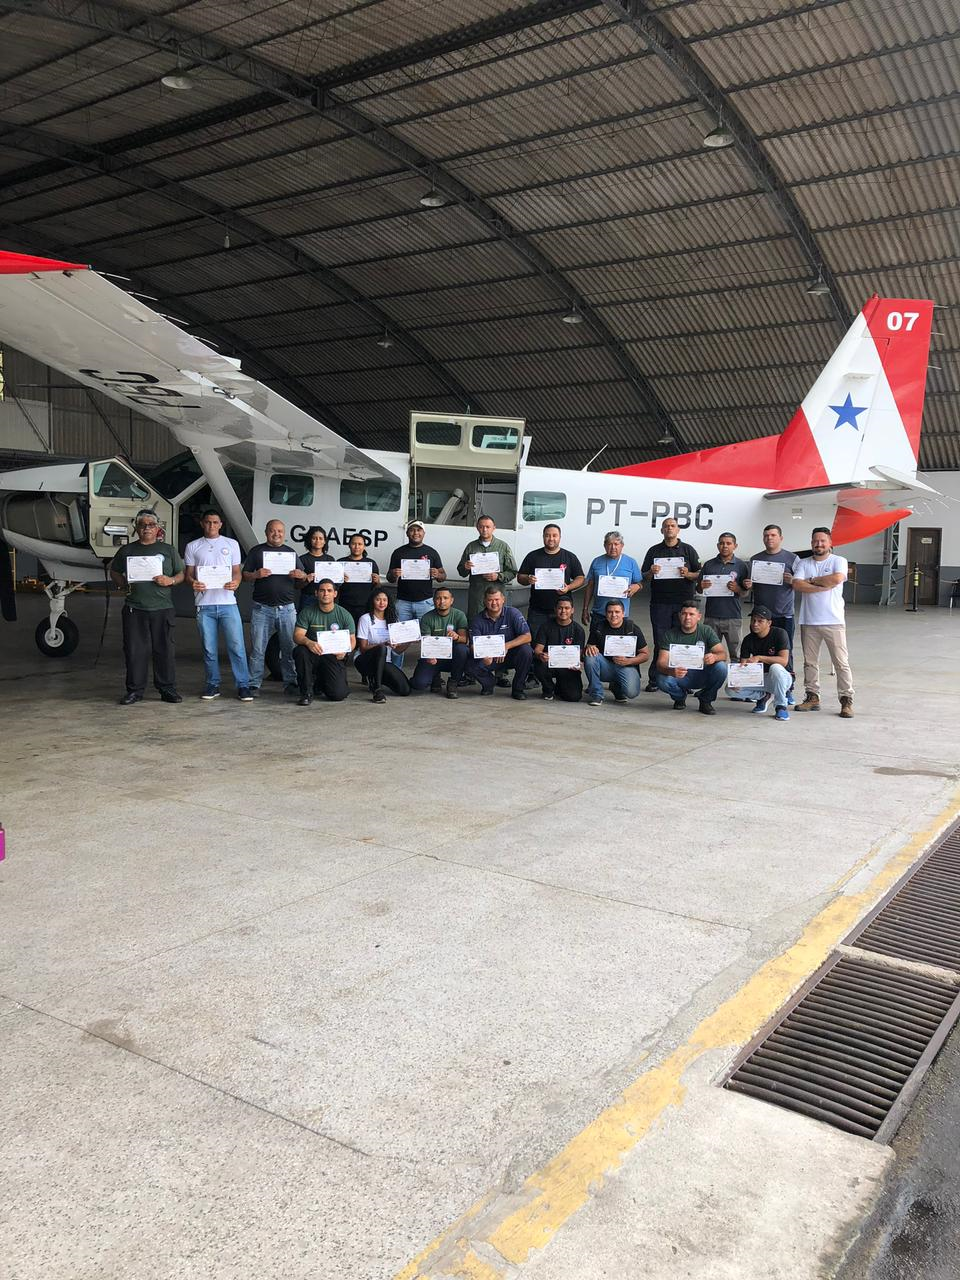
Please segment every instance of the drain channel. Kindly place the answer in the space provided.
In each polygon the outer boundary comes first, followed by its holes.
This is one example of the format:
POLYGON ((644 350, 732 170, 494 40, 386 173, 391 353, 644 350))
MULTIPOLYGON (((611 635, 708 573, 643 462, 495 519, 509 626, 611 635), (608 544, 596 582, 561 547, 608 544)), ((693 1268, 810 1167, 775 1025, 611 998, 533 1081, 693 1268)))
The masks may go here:
POLYGON ((859 949, 855 957, 835 952, 738 1058, 723 1087, 823 1121, 848 1132, 882 1142, 889 1141, 915 1095, 924 1074, 960 1013, 960 823, 954 825, 843 942, 859 949), (953 971, 939 975, 922 971, 922 965, 953 971))

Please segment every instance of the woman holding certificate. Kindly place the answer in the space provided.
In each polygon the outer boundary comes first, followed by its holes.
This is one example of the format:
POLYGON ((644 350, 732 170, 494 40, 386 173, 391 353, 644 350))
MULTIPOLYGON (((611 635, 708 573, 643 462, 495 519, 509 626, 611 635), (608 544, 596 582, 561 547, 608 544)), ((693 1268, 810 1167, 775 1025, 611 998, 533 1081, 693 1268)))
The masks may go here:
POLYGON ((387 592, 380 588, 369 596, 367 611, 362 614, 357 625, 357 641, 359 653, 355 660, 356 669, 367 679, 373 702, 380 705, 386 702, 384 686, 394 695, 404 697, 410 694, 410 683, 400 668, 392 663, 393 652, 402 653, 412 643, 419 639, 420 629, 418 620, 402 622, 398 620, 396 608, 391 604, 387 592), (416 636, 410 640, 400 639, 404 627, 411 627, 416 636))
POLYGON ((349 540, 349 555, 338 561, 343 567, 343 583, 339 590, 338 603, 344 608, 357 620, 366 608, 372 586, 380 586, 379 568, 377 562, 366 554, 366 540, 362 534, 354 534, 349 540))
POLYGON ((316 585, 322 577, 329 575, 336 582, 336 570, 332 574, 326 566, 336 563, 333 556, 327 552, 327 538, 322 526, 310 526, 303 536, 304 554, 298 558, 298 565, 306 576, 300 598, 299 607, 303 609, 314 602, 316 597, 316 585), (321 566, 321 572, 317 573, 317 565, 321 566))

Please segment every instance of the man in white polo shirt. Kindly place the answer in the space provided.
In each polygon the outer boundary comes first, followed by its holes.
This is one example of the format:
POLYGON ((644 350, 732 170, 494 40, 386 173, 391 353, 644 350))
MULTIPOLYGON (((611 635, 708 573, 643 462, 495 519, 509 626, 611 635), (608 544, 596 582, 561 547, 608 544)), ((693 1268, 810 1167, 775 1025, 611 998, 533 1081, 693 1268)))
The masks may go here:
POLYGON ((844 557, 834 554, 829 528, 820 527, 813 530, 811 542, 813 553, 811 557, 798 559, 793 571, 793 588, 801 594, 799 620, 804 664, 805 700, 796 707, 796 711, 817 711, 820 705, 819 658, 821 647, 825 643, 836 673, 841 718, 853 718, 853 680, 847 655, 843 585, 848 575, 848 562, 844 557))
POLYGON ((220 695, 219 634, 223 634, 239 701, 253 701, 240 612, 234 594, 240 583, 242 558, 239 545, 235 540, 221 535, 222 521, 218 512, 211 509, 203 513, 201 520, 204 536, 189 543, 185 550, 186 580, 193 588, 197 605, 197 619, 203 650, 207 681, 201 699, 212 700, 220 695), (226 575, 223 586, 211 585, 215 574, 218 580, 226 575))

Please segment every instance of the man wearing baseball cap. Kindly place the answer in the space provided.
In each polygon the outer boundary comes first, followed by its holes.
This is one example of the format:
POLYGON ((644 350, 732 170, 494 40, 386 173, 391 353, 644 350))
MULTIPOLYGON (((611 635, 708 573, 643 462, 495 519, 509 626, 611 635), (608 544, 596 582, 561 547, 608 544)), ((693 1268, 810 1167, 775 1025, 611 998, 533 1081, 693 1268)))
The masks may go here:
MULTIPOLYGON (((433 595, 436 586, 444 581, 447 577, 439 552, 424 543, 425 525, 415 518, 406 525, 407 543, 392 552, 387 573, 388 581, 397 585, 396 605, 398 621, 418 620, 434 608, 433 595), (422 565, 425 561, 429 566, 428 577, 411 577, 411 561, 422 565), (404 576, 403 562, 408 562, 407 577, 404 576)), ((402 655, 398 654, 393 658, 396 665, 402 665, 402 655)))
POLYGON ((775 719, 779 721, 789 720, 787 701, 792 682, 789 666, 790 643, 786 630, 773 625, 773 613, 766 605, 755 605, 750 615, 749 634, 741 641, 739 658, 741 664, 760 664, 764 669, 763 688, 739 690, 738 700, 755 700, 754 714, 764 714, 772 700, 775 709, 775 719))

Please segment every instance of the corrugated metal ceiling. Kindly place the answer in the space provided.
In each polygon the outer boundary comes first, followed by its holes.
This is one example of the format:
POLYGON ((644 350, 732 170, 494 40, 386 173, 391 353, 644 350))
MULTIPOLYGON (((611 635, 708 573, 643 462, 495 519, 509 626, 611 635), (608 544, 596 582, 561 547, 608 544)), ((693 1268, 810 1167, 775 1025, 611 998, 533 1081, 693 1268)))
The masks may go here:
POLYGON ((838 302, 854 312, 871 291, 934 297, 943 368, 930 376, 922 465, 958 465, 956 352, 960 347, 960 98, 956 80, 960 18, 954 3, 877 4, 863 0, 723 5, 667 0, 647 5, 741 114, 757 150, 703 151, 702 136, 717 121, 690 86, 607 8, 530 0, 530 21, 523 27, 508 0, 373 0, 349 10, 324 0, 294 0, 256 11, 206 0, 175 6, 140 0, 131 7, 192 33, 206 33, 300 77, 333 77, 332 99, 351 103, 371 121, 365 129, 268 95, 219 67, 198 66, 181 50, 196 85, 188 94, 161 88, 159 77, 177 68, 177 52, 25 12, 0 16, 0 116, 8 128, 25 124, 63 142, 101 148, 70 163, 50 160, 20 135, 0 144, 0 234, 13 247, 29 247, 31 234, 131 275, 176 315, 177 302, 234 333, 240 352, 268 351, 304 395, 328 404, 355 428, 358 444, 403 446, 412 402, 456 408, 443 382, 444 368, 491 410, 529 416, 537 457, 569 458, 606 440, 605 466, 651 456, 663 429, 642 387, 645 378, 686 444, 709 445, 780 429, 842 330, 830 300, 806 295, 814 253, 836 279, 838 302), (419 197, 448 171, 468 189, 463 201, 426 211, 419 197), (807 223, 806 241, 769 194, 759 154, 807 223), (560 323, 572 296, 594 310, 606 330, 560 323), (385 353, 365 299, 377 300, 398 344, 385 353), (317 278, 271 247, 285 240, 317 264, 317 278), (169 185, 147 191, 134 166, 145 166, 169 185), (358 295, 358 305, 343 302, 329 272, 358 295), (188 197, 211 200, 211 216, 198 216, 188 197), (427 356, 405 349, 404 332, 416 334, 427 356), (402 143, 424 153, 413 167, 402 143))

